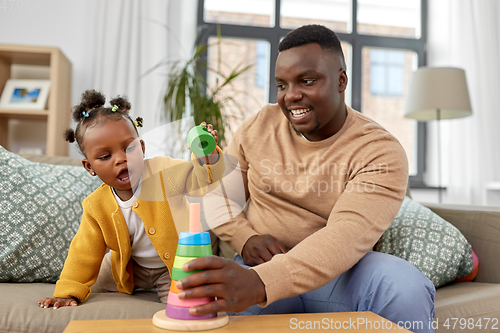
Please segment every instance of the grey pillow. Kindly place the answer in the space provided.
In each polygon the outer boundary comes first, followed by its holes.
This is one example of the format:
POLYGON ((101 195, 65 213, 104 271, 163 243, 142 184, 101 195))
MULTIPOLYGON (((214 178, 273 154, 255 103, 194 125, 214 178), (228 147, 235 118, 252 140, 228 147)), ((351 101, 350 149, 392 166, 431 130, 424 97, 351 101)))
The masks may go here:
POLYGON ((7 150, 0 146, 0 282, 54 282, 58 279, 64 263, 70 243, 78 228, 83 210, 81 204, 83 200, 102 183, 99 178, 90 176, 82 166, 51 165, 31 162, 7 150))
POLYGON ((473 263, 472 248, 469 242, 457 228, 427 208, 406 196, 397 215, 375 246, 376 251, 387 253, 404 259, 411 263, 432 281, 435 287, 440 286, 466 276, 473 271, 473 263))

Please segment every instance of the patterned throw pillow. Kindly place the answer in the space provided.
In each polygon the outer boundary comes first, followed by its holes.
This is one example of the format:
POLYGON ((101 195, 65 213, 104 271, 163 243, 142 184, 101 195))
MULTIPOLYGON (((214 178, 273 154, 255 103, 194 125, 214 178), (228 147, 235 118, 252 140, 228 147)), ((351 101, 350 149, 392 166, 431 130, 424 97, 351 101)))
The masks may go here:
POLYGON ((437 287, 469 275, 473 270, 473 258, 471 245, 457 228, 427 208, 407 197, 406 197, 397 215, 390 226, 384 233, 375 246, 376 251, 388 253, 406 260, 411 263, 432 281, 435 287, 437 287))
POLYGON ((82 200, 101 184, 100 178, 90 176, 83 167, 34 163, 8 151, 0 146, 0 282, 54 282, 58 279, 67 255, 69 245, 79 226, 82 213, 82 200))

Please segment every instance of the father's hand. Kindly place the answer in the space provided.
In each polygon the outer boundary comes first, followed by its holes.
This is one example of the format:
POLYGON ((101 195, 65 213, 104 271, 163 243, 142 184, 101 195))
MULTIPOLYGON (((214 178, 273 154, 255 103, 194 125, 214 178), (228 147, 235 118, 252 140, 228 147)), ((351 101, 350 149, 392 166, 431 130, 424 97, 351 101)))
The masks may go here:
POLYGON ((194 315, 200 315, 224 311, 237 312, 243 311, 250 306, 263 302, 266 298, 265 293, 265 286, 256 272, 251 269, 245 269, 235 262, 231 260, 215 256, 208 256, 195 259, 187 263, 183 267, 183 271, 204 270, 206 271, 192 274, 178 281, 176 287, 180 290, 178 295, 180 299, 207 297, 217 297, 216 301, 203 305, 189 308, 189 312, 194 315))
POLYGON ((274 255, 282 253, 286 253, 285 246, 271 235, 256 235, 249 238, 245 244, 242 251, 242 256, 245 264, 249 266, 253 266, 258 265, 271 260, 274 255))

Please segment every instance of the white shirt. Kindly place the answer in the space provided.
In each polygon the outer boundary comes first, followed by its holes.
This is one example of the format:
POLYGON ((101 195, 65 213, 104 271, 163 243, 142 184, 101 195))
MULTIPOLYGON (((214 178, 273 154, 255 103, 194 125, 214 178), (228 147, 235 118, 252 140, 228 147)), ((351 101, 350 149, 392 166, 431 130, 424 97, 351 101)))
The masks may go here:
POLYGON ((142 186, 140 181, 137 189, 129 200, 125 201, 121 200, 113 189, 113 193, 118 204, 121 210, 127 225, 129 233, 131 245, 131 254, 134 260, 140 265, 147 268, 158 268, 165 267, 165 264, 159 256, 147 234, 143 223, 139 216, 131 209, 141 191, 142 186))

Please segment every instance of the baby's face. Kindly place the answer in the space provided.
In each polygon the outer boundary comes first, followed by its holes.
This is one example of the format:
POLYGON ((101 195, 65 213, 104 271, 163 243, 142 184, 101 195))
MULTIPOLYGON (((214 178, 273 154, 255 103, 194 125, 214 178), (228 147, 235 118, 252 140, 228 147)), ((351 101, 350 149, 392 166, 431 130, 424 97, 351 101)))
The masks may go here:
POLYGON ((85 133, 83 139, 85 149, 84 153, 87 158, 88 164, 91 169, 84 165, 89 171, 93 170, 103 182, 114 188, 120 197, 119 191, 126 191, 131 193, 133 187, 140 179, 143 169, 143 164, 144 145, 143 141, 138 138, 136 131, 133 125, 129 120, 123 118, 117 121, 108 120, 102 125, 88 128, 85 133))

